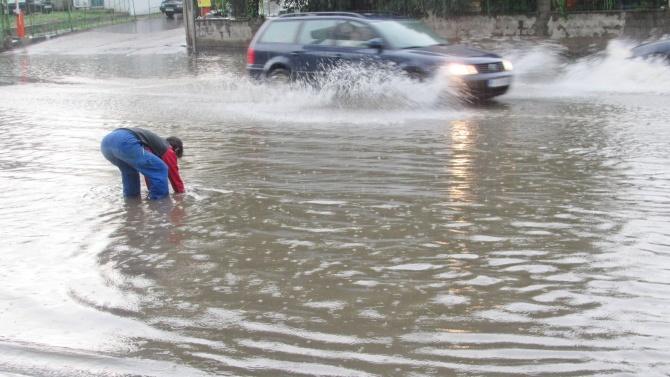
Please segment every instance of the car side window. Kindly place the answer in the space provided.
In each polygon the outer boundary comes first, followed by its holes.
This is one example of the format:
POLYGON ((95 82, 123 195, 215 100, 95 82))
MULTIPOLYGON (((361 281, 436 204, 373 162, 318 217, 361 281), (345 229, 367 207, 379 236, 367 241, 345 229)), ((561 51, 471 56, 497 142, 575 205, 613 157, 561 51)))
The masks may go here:
POLYGON ((333 45, 333 35, 336 22, 335 20, 309 20, 304 22, 303 28, 301 30, 298 39, 298 43, 302 45, 315 45, 328 46, 333 45))
POLYGON ((336 46, 358 48, 366 47, 368 41, 377 37, 376 33, 366 25, 362 23, 354 21, 343 21, 338 24, 335 30, 335 36, 336 46))
POLYGON ((300 25, 300 21, 296 20, 289 21, 279 21, 270 23, 259 39, 259 43, 276 43, 290 44, 295 43, 296 35, 300 25))

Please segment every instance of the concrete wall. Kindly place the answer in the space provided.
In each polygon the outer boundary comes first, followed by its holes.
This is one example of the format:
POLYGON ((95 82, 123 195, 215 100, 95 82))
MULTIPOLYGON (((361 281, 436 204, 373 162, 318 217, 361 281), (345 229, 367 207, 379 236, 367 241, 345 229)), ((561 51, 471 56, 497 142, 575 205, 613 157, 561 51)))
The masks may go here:
POLYGON ((556 39, 575 37, 592 37, 596 36, 606 38, 621 36, 626 23, 626 12, 614 12, 612 13, 571 13, 567 19, 557 15, 550 15, 544 23, 537 14, 509 16, 471 16, 452 19, 446 19, 434 17, 430 17, 423 20, 425 24, 450 40, 459 39, 506 37, 541 36, 556 39))
POLYGON ((637 39, 643 40, 651 36, 654 37, 659 37, 670 33, 670 11, 667 6, 663 11, 653 12, 626 12, 626 21, 624 29, 624 35, 637 39))
POLYGON ((532 36, 536 34, 536 25, 538 17, 535 13, 531 15, 497 16, 467 16, 447 19, 438 17, 431 16, 422 20, 423 23, 434 30, 440 35, 451 41, 466 39, 485 39, 497 37, 528 36, 532 36))
POLYGON ((421 21, 449 39, 508 37, 513 36, 543 36, 552 39, 558 39, 580 37, 616 38, 624 35, 635 39, 646 39, 651 35, 670 34, 670 11, 657 11, 621 12, 608 12, 570 13, 567 18, 554 14, 550 15, 545 22, 541 21, 538 14, 509 16, 471 16, 449 19, 429 17, 421 21))
POLYGON ((643 39, 664 34, 670 34, 670 10, 663 9, 650 11, 619 11, 571 13, 565 18, 557 14, 550 14, 543 20, 538 14, 510 16, 470 16, 451 19, 429 17, 421 21, 449 39, 466 37, 470 38, 477 37, 486 38, 508 36, 540 36, 557 39, 580 37, 589 37, 612 38, 623 36, 639 39, 643 39))
POLYGON ((264 21, 262 20, 225 20, 211 18, 213 19, 199 19, 195 20, 196 49, 199 50, 230 48, 247 48, 253 37, 264 21))
POLYGON ((471 16, 449 19, 429 17, 421 21, 452 42, 477 39, 481 40, 499 38, 546 38, 566 46, 571 54, 585 54, 604 48, 609 40, 621 37, 640 42, 670 34, 670 9, 649 11, 621 11, 569 13, 567 19, 558 14, 547 14, 543 17, 537 14, 506 16, 471 16))
MULTIPOLYGON (((504 38, 547 38, 566 45, 570 52, 577 54, 586 53, 606 45, 609 40, 620 37, 626 37, 640 42, 650 38, 670 34, 670 9, 653 11, 621 11, 570 13, 566 19, 557 14, 533 14, 509 16, 467 16, 448 19, 430 16, 421 21, 451 42, 458 42, 462 40, 504 38)), ((197 47, 207 49, 238 48, 246 48, 263 20, 241 21, 214 19, 196 20, 196 31, 197 47)))

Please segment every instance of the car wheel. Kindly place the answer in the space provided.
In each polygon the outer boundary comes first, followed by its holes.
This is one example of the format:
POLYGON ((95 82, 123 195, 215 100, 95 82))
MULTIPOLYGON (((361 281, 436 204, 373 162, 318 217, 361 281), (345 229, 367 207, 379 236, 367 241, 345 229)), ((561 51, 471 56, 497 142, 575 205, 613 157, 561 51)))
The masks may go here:
POLYGON ((167 17, 168 18, 174 18, 174 12, 167 12, 165 13, 167 17))
POLYGON ((267 75, 267 79, 271 84, 275 84, 282 85, 290 83, 291 77, 290 73, 287 69, 279 68, 273 70, 267 75))

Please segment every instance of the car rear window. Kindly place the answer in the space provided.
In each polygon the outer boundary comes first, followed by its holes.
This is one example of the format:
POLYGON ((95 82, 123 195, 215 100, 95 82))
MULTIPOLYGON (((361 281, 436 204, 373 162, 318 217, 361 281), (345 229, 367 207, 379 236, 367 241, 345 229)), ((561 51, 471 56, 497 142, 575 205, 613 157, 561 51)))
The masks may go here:
POLYGON ((292 20, 288 21, 276 21, 269 24, 259 39, 258 43, 281 43, 288 44, 295 43, 296 35, 300 25, 300 21, 296 20, 292 20))

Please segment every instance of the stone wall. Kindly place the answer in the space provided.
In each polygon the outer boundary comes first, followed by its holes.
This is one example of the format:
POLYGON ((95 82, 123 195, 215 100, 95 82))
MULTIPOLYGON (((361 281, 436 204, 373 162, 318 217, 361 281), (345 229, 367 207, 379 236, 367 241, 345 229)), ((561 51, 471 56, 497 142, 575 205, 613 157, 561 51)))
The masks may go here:
POLYGON ((197 19, 195 23, 196 47, 199 50, 231 48, 247 48, 253 37, 264 21, 262 20, 229 20, 210 18, 212 19, 197 19))
POLYGON ((670 10, 663 9, 651 11, 621 11, 570 13, 567 18, 552 13, 544 21, 536 14, 508 16, 469 16, 450 19, 430 17, 421 20, 427 25, 448 39, 460 39, 539 36, 553 39, 576 38, 582 37, 611 39, 624 36, 633 39, 643 40, 652 37, 658 37, 665 34, 670 34, 670 10))
MULTIPOLYGON (((471 16, 449 19, 434 17, 428 17, 421 21, 449 40, 460 39, 481 39, 507 37, 529 37, 540 36, 552 39, 559 39, 577 37, 591 37, 614 38, 622 35, 628 18, 626 12, 597 13, 571 13, 566 19, 559 15, 552 14, 543 21, 537 14, 506 16, 471 16)), ((639 23, 642 27, 647 23, 645 19, 641 19, 639 23)))
POLYGON ((536 34, 537 14, 531 15, 497 16, 467 16, 447 19, 439 17, 430 16, 422 20, 423 23, 434 30, 440 35, 451 41, 455 40, 470 39, 485 39, 501 37, 528 36, 532 36, 536 34))
POLYGON ((639 40, 643 40, 652 37, 660 37, 667 34, 670 34, 670 11, 667 7, 662 11, 638 12, 626 12, 626 22, 624 30, 624 34, 625 36, 639 40))

